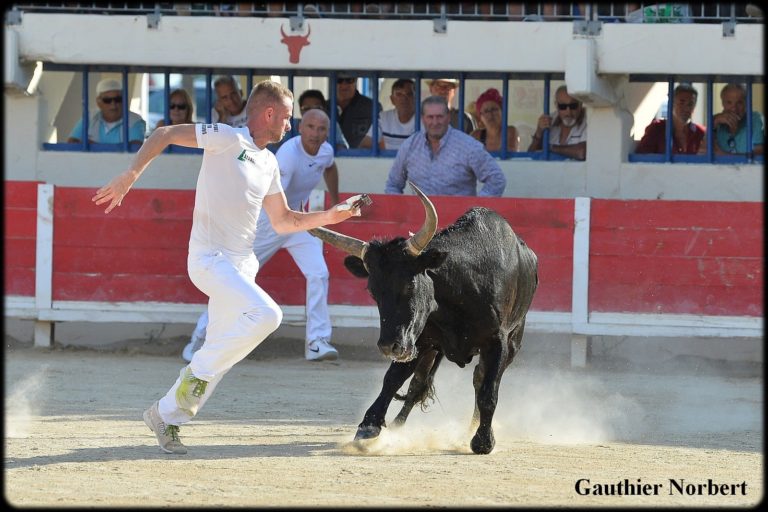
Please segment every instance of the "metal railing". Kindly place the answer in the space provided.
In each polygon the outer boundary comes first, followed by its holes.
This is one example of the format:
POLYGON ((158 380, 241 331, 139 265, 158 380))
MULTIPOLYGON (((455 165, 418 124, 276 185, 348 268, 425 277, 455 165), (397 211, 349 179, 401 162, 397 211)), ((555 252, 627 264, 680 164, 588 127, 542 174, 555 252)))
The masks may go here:
MULTIPOLYGON (((215 99, 212 84, 214 75, 227 74, 245 76, 247 90, 251 90, 255 76, 279 75, 284 77, 289 88, 293 90, 295 78, 307 75, 289 70, 257 69, 230 70, 209 68, 152 68, 99 65, 88 66, 46 63, 45 71, 73 71, 82 73, 82 88, 81 115, 84 120, 89 119, 88 75, 92 72, 104 71, 121 72, 124 91, 128 89, 128 73, 164 73, 164 119, 169 122, 170 75, 174 73, 191 74, 205 77, 205 98, 203 119, 210 124, 212 108, 215 99)), ((514 73, 477 73, 469 72, 441 73, 425 72, 413 74, 401 73, 397 76, 414 79, 417 84, 424 80, 450 75, 459 79, 459 92, 466 90, 466 81, 476 79, 493 79, 502 81, 502 118, 507 119, 510 80, 541 80, 543 91, 542 112, 549 114, 553 91, 551 81, 563 81, 563 73, 524 74, 514 73)), ((716 155, 714 151, 713 130, 708 128, 704 154, 672 154, 672 132, 668 130, 665 138, 667 151, 663 154, 629 154, 629 162, 680 163, 754 163, 763 161, 762 155, 754 155, 751 149, 746 154, 732 155, 716 155)), ((379 137, 377 108, 380 78, 395 76, 391 72, 372 70, 359 72, 359 79, 368 78, 368 87, 363 87, 360 93, 372 98, 372 148, 337 149, 335 129, 329 131, 329 142, 338 156, 381 157, 394 157, 397 151, 380 149, 378 143, 379 137)), ((630 76, 632 82, 667 82, 670 96, 675 82, 702 83, 707 90, 705 106, 707 126, 713 127, 714 108, 712 91, 714 83, 721 83, 724 77, 718 75, 630 76)), ((541 150, 532 151, 522 148, 517 151, 507 149, 506 123, 502 123, 501 148, 497 151, 491 151, 492 155, 501 159, 565 160, 563 156, 551 152, 548 144, 544 144, 541 150)), ((92 144, 84 138, 81 143, 43 143, 43 149, 58 151, 138 151, 138 145, 123 142, 119 144, 92 144)), ((746 83, 747 95, 747 147, 751 148, 753 115, 752 84, 763 83, 762 76, 728 76, 726 81, 746 83)), ((329 106, 330 125, 335 126, 339 115, 336 105, 336 88, 331 85, 326 93, 329 106)), ((312 76, 329 78, 330 85, 336 83, 336 70, 318 70, 312 72, 312 76)), ((200 152, 195 149, 175 147, 169 152, 180 153, 200 152)), ((415 87, 415 105, 421 104, 420 87, 415 87)), ((667 102, 665 119, 671 118, 671 101, 667 102)), ((465 112, 463 96, 458 103, 460 114, 465 112)), ((123 120, 127 118, 128 103, 124 103, 123 120)), ((127 126, 124 126, 123 141, 127 140, 127 126)), ((298 134, 293 126, 290 136, 298 134)), ((548 133, 544 132, 543 139, 548 141, 548 133)))
POLYGON ((406 2, 366 3, 353 2, 343 3, 293 3, 279 2, 210 4, 206 3, 103 3, 91 2, 63 3, 49 2, 36 4, 14 4, 12 9, 6 12, 6 23, 17 21, 22 12, 73 13, 110 15, 213 16, 256 16, 324 18, 427 19, 441 18, 457 20, 512 21, 554 21, 593 20, 609 22, 634 22, 657 23, 684 22, 713 23, 763 23, 763 11, 755 4, 733 3, 606 3, 580 4, 484 2, 472 3, 416 3, 406 2))

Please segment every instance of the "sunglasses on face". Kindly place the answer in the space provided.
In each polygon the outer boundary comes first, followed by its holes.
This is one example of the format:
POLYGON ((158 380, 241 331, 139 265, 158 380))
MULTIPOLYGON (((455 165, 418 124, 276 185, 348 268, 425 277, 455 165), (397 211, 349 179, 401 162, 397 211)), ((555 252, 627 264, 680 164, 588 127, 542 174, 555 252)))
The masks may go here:
POLYGON ((557 105, 559 110, 563 111, 564 110, 568 109, 572 110, 576 110, 580 107, 578 102, 573 102, 571 103, 558 103, 557 105))
POLYGON ((171 103, 169 107, 170 110, 178 109, 181 110, 185 110, 187 109, 187 105, 185 104, 179 104, 171 103))
POLYGON ((116 96, 112 97, 105 97, 101 98, 101 101, 106 104, 121 103, 122 101, 122 96, 116 96))
POLYGON ((338 78, 337 80, 337 84, 350 84, 356 82, 356 79, 354 78, 338 78))

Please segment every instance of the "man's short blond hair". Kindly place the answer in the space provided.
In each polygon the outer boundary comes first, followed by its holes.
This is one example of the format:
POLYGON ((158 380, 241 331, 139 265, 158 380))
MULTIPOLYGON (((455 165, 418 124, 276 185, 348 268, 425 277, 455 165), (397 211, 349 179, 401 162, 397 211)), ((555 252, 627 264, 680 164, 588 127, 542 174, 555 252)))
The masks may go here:
POLYGON ((254 110, 263 110, 271 106, 275 106, 286 98, 292 103, 293 101, 293 94, 291 90, 279 83, 269 80, 265 80, 256 84, 253 88, 248 98, 246 107, 249 117, 254 110))

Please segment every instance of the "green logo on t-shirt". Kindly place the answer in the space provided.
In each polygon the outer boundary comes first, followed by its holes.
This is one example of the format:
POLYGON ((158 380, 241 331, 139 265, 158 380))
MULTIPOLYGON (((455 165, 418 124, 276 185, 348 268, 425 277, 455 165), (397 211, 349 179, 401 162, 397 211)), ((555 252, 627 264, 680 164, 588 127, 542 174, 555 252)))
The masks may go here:
POLYGON ((243 161, 248 161, 254 164, 256 164, 255 159, 247 154, 247 150, 243 150, 239 156, 237 158, 238 160, 243 161))

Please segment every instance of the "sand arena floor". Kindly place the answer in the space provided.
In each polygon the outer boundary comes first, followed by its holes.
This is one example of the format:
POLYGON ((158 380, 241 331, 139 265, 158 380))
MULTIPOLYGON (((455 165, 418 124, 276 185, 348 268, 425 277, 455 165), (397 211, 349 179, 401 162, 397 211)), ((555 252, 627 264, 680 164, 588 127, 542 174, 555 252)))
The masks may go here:
MULTIPOLYGON (((426 413, 416 409, 401 430, 386 429, 378 439, 359 447, 351 442, 358 423, 378 392, 386 361, 342 359, 331 363, 307 363, 300 356, 250 357, 231 370, 197 418, 182 428, 181 435, 190 452, 183 456, 164 455, 141 419, 142 411, 170 387, 183 363, 178 356, 16 347, 5 350, 5 398, 4 499, 18 507, 292 506, 305 507, 388 506, 752 506, 763 500, 763 386, 761 377, 623 372, 596 369, 574 370, 515 362, 503 377, 495 423, 497 445, 489 456, 471 454, 467 429, 472 411, 471 369, 444 364, 437 375, 437 400, 426 413), (658 495, 614 496, 579 495, 575 489, 578 479, 589 479, 591 485, 624 482, 661 485, 658 495), (670 480, 686 484, 744 484, 744 495, 670 494, 670 480)), ((387 418, 391 420, 399 409, 394 403, 387 418)))

